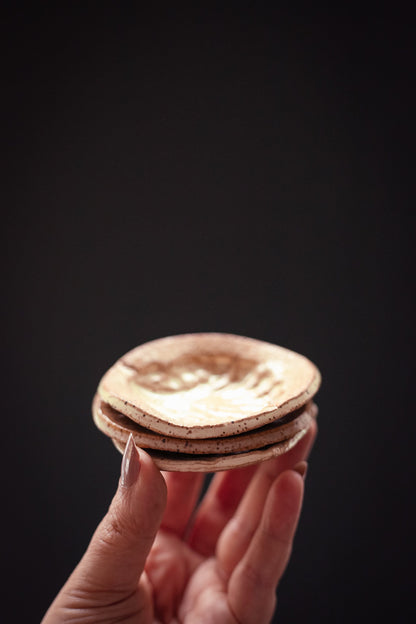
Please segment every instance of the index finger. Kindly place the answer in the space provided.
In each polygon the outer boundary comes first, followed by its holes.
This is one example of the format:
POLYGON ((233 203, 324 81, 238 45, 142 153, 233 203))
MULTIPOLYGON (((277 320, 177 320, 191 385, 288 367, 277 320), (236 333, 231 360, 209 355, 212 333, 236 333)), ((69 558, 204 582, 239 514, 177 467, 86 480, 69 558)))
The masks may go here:
POLYGON ((202 487, 204 476, 202 473, 173 472, 162 472, 167 486, 167 502, 164 514, 162 519, 161 528, 174 533, 181 538, 184 536, 202 487))
POLYGON ((196 514, 194 523, 191 529, 188 541, 191 547, 204 556, 210 556, 214 554, 218 538, 225 525, 234 513, 257 466, 250 466, 245 468, 231 470, 217 473, 213 478, 206 494, 196 514))

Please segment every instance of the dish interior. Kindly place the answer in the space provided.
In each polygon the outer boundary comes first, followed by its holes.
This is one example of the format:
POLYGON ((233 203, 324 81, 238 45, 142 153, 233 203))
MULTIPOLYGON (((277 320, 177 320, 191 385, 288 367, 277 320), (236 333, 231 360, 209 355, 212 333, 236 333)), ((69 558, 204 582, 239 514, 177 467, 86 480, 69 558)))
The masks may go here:
POLYGON ((125 374, 138 394, 142 395, 150 405, 154 405, 162 412, 180 415, 183 419, 189 417, 198 422, 207 423, 227 419, 234 414, 239 418, 272 409, 278 402, 279 395, 284 391, 284 364, 278 360, 263 362, 224 353, 207 353, 191 354, 187 353, 165 363, 154 361, 138 367, 131 362, 122 361, 125 374))

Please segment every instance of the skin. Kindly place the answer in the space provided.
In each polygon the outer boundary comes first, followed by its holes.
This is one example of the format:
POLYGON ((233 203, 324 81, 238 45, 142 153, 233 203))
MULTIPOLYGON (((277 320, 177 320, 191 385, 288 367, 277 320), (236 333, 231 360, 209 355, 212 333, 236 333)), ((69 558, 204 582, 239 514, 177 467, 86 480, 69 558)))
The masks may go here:
POLYGON ((169 624, 267 624, 273 616, 276 604, 276 589, 288 562, 301 509, 304 485, 302 473, 316 435, 315 423, 306 436, 288 453, 256 466, 216 474, 199 507, 195 508, 203 482, 203 475, 196 473, 160 473, 146 452, 133 448, 129 462, 123 461, 125 472, 108 512, 96 530, 86 552, 45 615, 42 624, 97 624, 169 624))

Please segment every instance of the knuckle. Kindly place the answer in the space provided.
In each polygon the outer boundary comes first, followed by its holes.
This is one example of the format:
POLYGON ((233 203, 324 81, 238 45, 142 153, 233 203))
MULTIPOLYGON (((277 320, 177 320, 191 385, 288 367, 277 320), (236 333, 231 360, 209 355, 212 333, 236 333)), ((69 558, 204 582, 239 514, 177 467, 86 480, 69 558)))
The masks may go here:
POLYGON ((243 573, 245 578, 249 585, 254 587, 258 590, 261 589, 265 590, 274 589, 275 583, 271 581, 270 577, 261 569, 260 569, 248 562, 247 562, 243 569, 243 573))
POLYGON ((102 526, 102 530, 100 533, 100 540, 110 546, 116 545, 128 535, 131 529, 123 518, 118 514, 110 511, 107 515, 106 519, 102 526))

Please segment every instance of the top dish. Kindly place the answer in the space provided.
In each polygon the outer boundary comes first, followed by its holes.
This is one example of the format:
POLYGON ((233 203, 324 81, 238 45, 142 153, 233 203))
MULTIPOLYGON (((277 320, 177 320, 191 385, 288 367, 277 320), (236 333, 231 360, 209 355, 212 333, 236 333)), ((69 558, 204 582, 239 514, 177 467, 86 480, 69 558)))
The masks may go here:
POLYGON ((122 414, 151 430, 172 437, 201 439, 230 436, 256 429, 277 420, 308 402, 318 390, 321 378, 318 368, 305 357, 287 349, 265 342, 236 335, 215 333, 199 333, 173 336, 152 341, 135 348, 122 357, 105 373, 98 387, 98 393, 101 399, 122 414))

